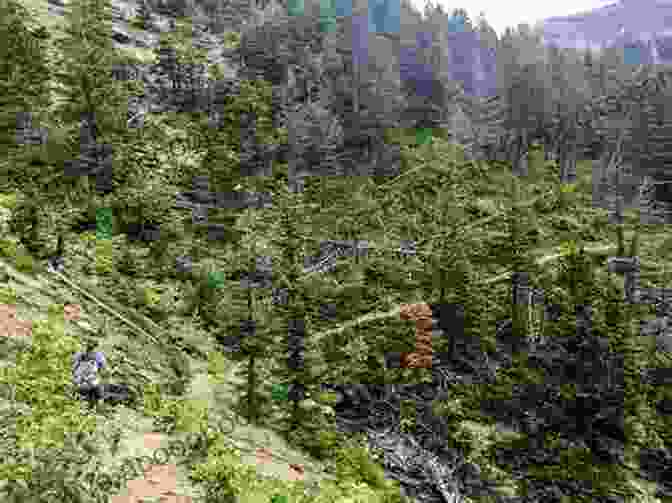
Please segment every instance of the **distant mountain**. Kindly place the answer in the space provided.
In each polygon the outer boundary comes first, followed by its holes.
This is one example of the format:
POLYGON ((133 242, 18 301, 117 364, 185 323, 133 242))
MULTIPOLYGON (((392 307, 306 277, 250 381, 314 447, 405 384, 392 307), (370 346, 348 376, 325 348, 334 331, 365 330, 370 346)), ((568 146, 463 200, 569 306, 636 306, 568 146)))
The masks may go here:
POLYGON ((562 48, 598 49, 612 46, 623 47, 636 46, 640 48, 644 62, 651 62, 657 64, 672 64, 672 0, 622 0, 616 3, 590 11, 569 16, 548 18, 540 23, 545 44, 553 43, 562 48))

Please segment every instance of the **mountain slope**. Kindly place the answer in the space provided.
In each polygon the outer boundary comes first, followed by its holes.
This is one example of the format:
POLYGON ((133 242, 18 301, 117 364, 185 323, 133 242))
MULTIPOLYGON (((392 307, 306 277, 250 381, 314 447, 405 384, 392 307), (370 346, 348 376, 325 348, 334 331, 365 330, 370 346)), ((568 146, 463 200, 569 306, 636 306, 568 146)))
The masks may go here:
POLYGON ((672 3, 652 0, 642 0, 637 2, 620 2, 590 11, 569 16, 548 18, 541 23, 546 43, 554 43, 563 48, 581 48, 592 47, 597 49, 603 46, 613 46, 622 47, 626 44, 637 42, 642 44, 645 59, 650 57, 654 64, 672 64, 672 3))

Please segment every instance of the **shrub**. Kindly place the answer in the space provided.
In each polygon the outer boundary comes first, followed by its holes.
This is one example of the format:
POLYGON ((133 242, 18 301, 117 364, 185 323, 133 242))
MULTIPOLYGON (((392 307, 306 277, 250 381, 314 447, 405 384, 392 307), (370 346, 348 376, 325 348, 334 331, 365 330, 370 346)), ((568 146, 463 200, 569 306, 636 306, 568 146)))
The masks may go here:
POLYGON ((6 208, 12 210, 16 207, 18 203, 16 193, 10 194, 0 194, 0 207, 6 208))
POLYGON ((15 266, 20 272, 29 274, 34 272, 36 267, 35 259, 25 251, 21 250, 16 253, 15 259, 15 266))
POLYGON ((13 387, 15 400, 30 407, 32 413, 16 418, 18 445, 22 448, 62 448, 65 437, 69 431, 91 432, 95 430, 95 418, 82 416, 79 402, 71 399, 70 362, 72 354, 77 350, 79 343, 74 337, 65 335, 62 325, 49 320, 34 322, 32 334, 32 344, 24 351, 17 356, 16 365, 0 369, 0 379, 13 387))
POLYGON ((150 308, 158 308, 160 303, 161 299, 159 292, 152 288, 146 287, 142 289, 142 304, 150 308))
POLYGON ((17 298, 17 294, 15 290, 8 286, 6 287, 0 287, 0 304, 16 304, 17 298))
POLYGON ((289 434, 288 438, 290 442, 304 450, 309 454, 319 460, 325 460, 332 459, 336 452, 339 446, 343 441, 343 436, 338 432, 327 426, 323 429, 320 429, 315 433, 310 432, 308 433, 296 431, 289 434))
POLYGON ((96 273, 103 275, 112 273, 114 269, 113 250, 113 243, 111 239, 102 239, 104 240, 96 239, 95 254, 96 273))
POLYGON ((5 257, 15 259, 17 255, 18 240, 9 238, 11 239, 0 239, 0 254, 5 257))
POLYGON ((339 478, 352 481, 366 484, 377 489, 386 489, 388 486, 388 482, 385 478, 384 472, 381 466, 374 462, 370 455, 368 450, 360 439, 346 439, 344 443, 338 450, 335 457, 336 461, 336 473, 339 478))
POLYGON ((267 501, 272 494, 281 494, 287 496, 288 500, 299 503, 398 503, 402 501, 397 482, 386 481, 382 468, 376 466, 370 458, 366 449, 352 445, 347 448, 355 450, 343 452, 338 456, 341 476, 335 482, 327 480, 320 483, 320 493, 316 496, 306 495, 306 485, 304 481, 288 482, 272 479, 258 479, 255 468, 242 464, 239 450, 226 444, 221 434, 215 434, 208 452, 207 460, 195 466, 189 478, 206 484, 208 495, 213 497, 207 501, 228 501, 224 497, 244 495, 250 501, 262 500, 267 501), (342 477, 351 474, 355 479, 342 477), (361 480, 369 480, 375 487, 361 480))

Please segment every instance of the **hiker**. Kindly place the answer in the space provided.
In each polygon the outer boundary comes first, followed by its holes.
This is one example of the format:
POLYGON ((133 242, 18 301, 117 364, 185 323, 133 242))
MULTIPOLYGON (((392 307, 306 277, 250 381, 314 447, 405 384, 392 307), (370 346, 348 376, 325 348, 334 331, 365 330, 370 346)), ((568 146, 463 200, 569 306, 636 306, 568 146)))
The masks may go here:
POLYGON ((78 352, 73 359, 73 382, 81 398, 85 399, 90 403, 98 403, 98 401, 103 399, 103 386, 99 383, 98 372, 100 369, 107 368, 106 361, 104 354, 99 351, 95 351, 97 344, 94 342, 88 342, 84 352, 78 352))

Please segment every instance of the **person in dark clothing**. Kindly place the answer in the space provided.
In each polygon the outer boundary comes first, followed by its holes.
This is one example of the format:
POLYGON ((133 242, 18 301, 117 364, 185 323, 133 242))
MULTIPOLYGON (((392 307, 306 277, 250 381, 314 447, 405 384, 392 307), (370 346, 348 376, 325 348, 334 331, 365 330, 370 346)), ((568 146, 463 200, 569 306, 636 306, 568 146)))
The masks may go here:
POLYGON ((104 354, 99 351, 95 351, 96 346, 96 342, 89 342, 86 347, 86 351, 77 353, 73 359, 73 382, 81 398, 85 399, 90 404, 96 404, 103 400, 103 387, 99 381, 98 374, 99 370, 106 368, 106 360, 104 354))

